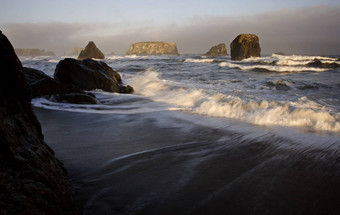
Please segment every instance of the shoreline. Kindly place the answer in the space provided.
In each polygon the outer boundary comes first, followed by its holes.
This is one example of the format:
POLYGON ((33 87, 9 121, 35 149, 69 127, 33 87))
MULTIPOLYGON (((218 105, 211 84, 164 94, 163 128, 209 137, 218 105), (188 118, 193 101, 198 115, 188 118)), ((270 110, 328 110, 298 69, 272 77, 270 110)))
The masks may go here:
POLYGON ((170 114, 162 113, 163 120, 151 113, 123 115, 88 114, 33 108, 42 125, 45 140, 56 153, 56 157, 62 161, 68 170, 75 197, 83 214, 103 214, 107 213, 126 214, 246 214, 254 213, 259 214, 269 213, 276 214, 318 214, 322 213, 335 214, 340 211, 337 201, 340 197, 340 169, 337 150, 321 150, 315 149, 297 150, 293 148, 280 148, 280 144, 286 144, 284 138, 276 143, 259 139, 247 140, 242 135, 200 125, 192 125, 184 119, 175 118, 170 114))

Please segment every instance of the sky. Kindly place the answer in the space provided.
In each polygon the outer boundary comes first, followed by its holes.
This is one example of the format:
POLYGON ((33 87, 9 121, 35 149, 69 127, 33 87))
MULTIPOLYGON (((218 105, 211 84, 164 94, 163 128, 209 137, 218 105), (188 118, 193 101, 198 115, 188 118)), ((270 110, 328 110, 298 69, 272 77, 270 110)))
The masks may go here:
POLYGON ((199 54, 207 52, 211 46, 221 43, 225 43, 228 49, 233 39, 240 33, 250 33, 258 35, 263 55, 279 52, 290 54, 329 55, 340 55, 340 0, 259 0, 255 1, 245 0, 234 1, 224 0, 85 0, 0 0, 0 29, 9 39, 15 48, 39 48, 54 52, 58 55, 69 54, 73 47, 85 47, 88 41, 94 41, 99 49, 106 54, 110 53, 123 54, 128 50, 130 44, 142 41, 159 41, 176 42, 179 52, 183 54, 199 54))

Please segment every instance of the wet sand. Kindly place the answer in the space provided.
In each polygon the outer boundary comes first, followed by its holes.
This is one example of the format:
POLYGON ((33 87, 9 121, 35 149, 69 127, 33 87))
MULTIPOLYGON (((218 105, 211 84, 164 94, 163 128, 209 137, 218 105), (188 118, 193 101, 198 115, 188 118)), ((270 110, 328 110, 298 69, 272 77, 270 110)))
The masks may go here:
POLYGON ((46 141, 54 150, 57 156, 64 164, 69 173, 71 182, 74 188, 75 197, 83 214, 340 214, 340 152, 334 149, 292 148, 279 147, 286 144, 295 145, 284 139, 262 140, 246 140, 245 135, 200 125, 194 125, 184 119, 174 117, 166 112, 155 115, 151 113, 147 114, 113 115, 76 113, 35 108, 36 113, 42 125, 46 141))

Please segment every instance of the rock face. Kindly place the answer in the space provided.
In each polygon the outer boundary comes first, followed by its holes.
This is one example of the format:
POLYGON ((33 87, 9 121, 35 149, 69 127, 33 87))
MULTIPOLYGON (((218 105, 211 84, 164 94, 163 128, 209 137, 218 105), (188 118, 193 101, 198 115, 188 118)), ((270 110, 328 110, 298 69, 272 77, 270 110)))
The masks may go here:
POLYGON ((84 90, 88 90, 101 89, 105 91, 111 92, 126 93, 133 93, 133 88, 129 86, 123 86, 122 81, 120 75, 116 72, 104 62, 101 62, 90 59, 82 60, 84 61, 68 58, 66 58, 58 63, 54 74, 54 78, 61 83, 66 84, 72 84, 77 86, 84 90))
POLYGON ((80 88, 74 85, 61 83, 54 79, 48 76, 43 72, 36 69, 23 67, 23 71, 27 82, 31 88, 32 92, 32 98, 41 97, 45 97, 56 102, 64 102, 80 104, 95 104, 99 103, 94 95, 85 92, 80 88))
POLYGON ((160 42, 138 42, 138 43, 131 44, 129 50, 125 53, 128 55, 176 55, 180 54, 178 52, 176 43, 160 42))
POLYGON ((49 51, 42 50, 38 49, 15 49, 15 53, 19 56, 28 56, 32 57, 43 56, 55 56, 55 54, 53 52, 49 51))
POLYGON ((87 59, 87 58, 104 59, 105 57, 103 53, 98 49, 93 41, 90 41, 87 45, 84 50, 81 51, 78 57, 79 60, 87 59))
POLYGON ((30 94, 30 89, 26 83, 21 62, 17 57, 12 46, 6 36, 0 32, 0 129, 0 204, 1 214, 77 214, 75 203, 72 197, 71 189, 67 180, 66 172, 61 162, 54 157, 54 153, 50 147, 44 142, 40 124, 32 110, 30 94))
POLYGON ((231 59, 234 60, 240 60, 245 59, 251 57, 260 57, 261 49, 259 43, 259 39, 256 35, 252 34, 240 34, 234 39, 230 45, 231 53, 231 59))
POLYGON ((226 46, 224 43, 221 43, 216 46, 214 46, 204 55, 209 56, 225 56, 227 55, 227 51, 226 46))

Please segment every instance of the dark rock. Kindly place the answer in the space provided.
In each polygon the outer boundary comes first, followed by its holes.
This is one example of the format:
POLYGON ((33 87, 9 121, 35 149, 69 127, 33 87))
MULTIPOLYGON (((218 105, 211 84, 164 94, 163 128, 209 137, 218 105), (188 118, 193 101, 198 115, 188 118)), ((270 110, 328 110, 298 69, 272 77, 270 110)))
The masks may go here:
POLYGON ((225 56, 227 55, 227 51, 226 46, 224 43, 221 43, 216 46, 214 46, 204 55, 209 56, 225 56))
POLYGON ((312 67, 327 68, 339 68, 340 66, 340 64, 336 63, 324 63, 320 60, 316 58, 311 62, 306 65, 312 67))
POLYGON ((31 104, 30 89, 25 80, 22 64, 16 55, 12 46, 6 36, 0 32, 0 122, 0 204, 1 214, 77 214, 75 203, 73 199, 71 189, 67 180, 66 171, 61 162, 56 159, 52 150, 44 141, 41 126, 34 113, 31 104))
POLYGON ((87 45, 84 50, 81 51, 78 57, 78 59, 83 60, 83 59, 92 58, 99 59, 103 59, 105 58, 103 53, 98 49, 93 41, 90 41, 87 45))
POLYGON ((56 102, 68 103, 79 104, 95 104, 99 103, 94 95, 90 93, 68 93, 66 94, 58 94, 52 95, 49 99, 56 102))
POLYGON ((122 81, 120 75, 116 72, 104 62, 96 61, 91 59, 79 60, 67 58, 62 60, 57 64, 54 76, 55 79, 64 84, 72 84, 77 86, 84 90, 88 90, 101 89, 105 91, 112 92, 125 93, 127 88, 122 85, 122 81))
POLYGON ((45 96, 50 95, 55 95, 47 98, 53 98, 53 101, 62 102, 69 101, 69 103, 84 104, 94 104, 99 103, 94 95, 85 92, 80 88, 74 85, 70 84, 65 84, 61 83, 54 79, 48 76, 43 72, 36 69, 23 67, 23 71, 27 82, 31 88, 32 92, 32 96, 33 98, 45 96))
POLYGON ((53 52, 49 51, 42 50, 38 49, 15 49, 16 54, 19 56, 28 56, 32 57, 43 56, 55 56, 55 54, 53 52))
POLYGON ((316 67, 322 67, 323 64, 322 63, 319 59, 314 59, 313 61, 307 64, 307 66, 316 67))
POLYGON ((129 50, 125 53, 128 55, 176 55, 180 54, 178 52, 176 43, 160 42, 140 42, 132 44, 131 43, 129 50))
POLYGON ((257 36, 253 34, 240 34, 234 39, 230 45, 231 53, 231 59, 234 60, 240 60, 245 59, 251 57, 260 57, 261 49, 259 44, 259 40, 257 36))

